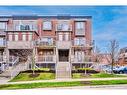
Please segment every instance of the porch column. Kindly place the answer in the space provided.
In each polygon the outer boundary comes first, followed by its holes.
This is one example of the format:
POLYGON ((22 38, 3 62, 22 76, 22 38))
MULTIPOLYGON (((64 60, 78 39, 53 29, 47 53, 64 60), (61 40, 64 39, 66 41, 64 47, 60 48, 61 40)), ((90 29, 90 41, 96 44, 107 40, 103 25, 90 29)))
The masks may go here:
POLYGON ((54 57, 53 55, 53 62, 54 60, 56 64, 56 48, 53 49, 53 53, 54 57))
MULTIPOLYGON (((8 48, 5 49, 6 62, 8 64, 9 64, 9 54, 10 56, 9 52, 10 53, 8 48)), ((10 65, 8 65, 8 66, 9 66, 10 65)))

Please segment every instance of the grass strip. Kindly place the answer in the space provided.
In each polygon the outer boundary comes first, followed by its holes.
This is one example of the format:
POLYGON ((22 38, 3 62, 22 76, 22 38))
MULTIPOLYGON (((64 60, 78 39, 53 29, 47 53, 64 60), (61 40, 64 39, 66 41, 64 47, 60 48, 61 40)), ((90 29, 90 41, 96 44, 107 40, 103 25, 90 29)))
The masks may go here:
POLYGON ((110 85, 123 84, 127 84, 127 80, 93 80, 91 81, 80 81, 66 82, 52 82, 42 83, 44 82, 38 83, 33 83, 19 84, 10 84, 0 85, 0 89, 24 89, 39 88, 54 87, 64 87, 79 86, 90 86, 94 85, 92 86, 97 85, 110 85))

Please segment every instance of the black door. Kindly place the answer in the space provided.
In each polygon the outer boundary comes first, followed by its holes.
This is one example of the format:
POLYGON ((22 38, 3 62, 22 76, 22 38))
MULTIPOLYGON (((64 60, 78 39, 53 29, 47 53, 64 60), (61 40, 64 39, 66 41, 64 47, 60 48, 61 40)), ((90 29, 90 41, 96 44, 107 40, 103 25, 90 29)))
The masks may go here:
POLYGON ((59 61, 66 62, 70 61, 69 60, 69 50, 59 50, 59 61))

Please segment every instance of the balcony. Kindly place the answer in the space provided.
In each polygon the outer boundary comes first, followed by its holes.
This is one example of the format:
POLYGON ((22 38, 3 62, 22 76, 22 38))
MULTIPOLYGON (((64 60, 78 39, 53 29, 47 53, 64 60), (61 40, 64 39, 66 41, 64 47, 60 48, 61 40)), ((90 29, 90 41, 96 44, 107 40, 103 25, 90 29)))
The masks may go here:
POLYGON ((71 58, 71 63, 91 63, 92 61, 90 56, 80 57, 75 57, 73 54, 71 58))
POLYGON ((12 27, 10 27, 6 30, 9 31, 37 31, 37 25, 29 25, 31 24, 27 25, 23 25, 17 24, 12 27))
POLYGON ((57 41, 57 48, 60 49, 69 49, 71 46, 71 41, 57 41))
POLYGON ((46 55, 44 56, 37 56, 35 57, 36 63, 56 63, 56 56, 52 55, 46 55))
POLYGON ((60 23, 61 24, 56 24, 56 31, 72 31, 72 25, 60 23))
POLYGON ((88 48, 92 48, 93 46, 93 41, 87 41, 81 42, 77 42, 73 40, 72 43, 72 47, 77 48, 84 47, 88 48))
POLYGON ((7 43, 9 44, 7 44, 9 49, 33 49, 33 45, 34 47, 33 42, 34 41, 8 41, 7 43))
POLYGON ((41 48, 54 48, 55 46, 55 41, 53 39, 50 41, 46 40, 48 41, 40 40, 35 41, 35 46, 41 48))

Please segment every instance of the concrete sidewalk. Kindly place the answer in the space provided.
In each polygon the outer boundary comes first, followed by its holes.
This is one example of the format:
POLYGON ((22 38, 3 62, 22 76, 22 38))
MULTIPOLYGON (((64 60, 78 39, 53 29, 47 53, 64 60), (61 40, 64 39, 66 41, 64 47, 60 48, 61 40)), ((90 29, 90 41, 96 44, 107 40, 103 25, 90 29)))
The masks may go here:
POLYGON ((98 80, 127 80, 127 77, 123 77, 121 78, 92 78, 78 79, 61 79, 47 80, 39 80, 31 81, 27 81, 13 82, 5 82, 7 83, 3 82, 0 82, 0 84, 22 84, 33 83, 46 82, 64 82, 77 81, 85 81, 98 80))

